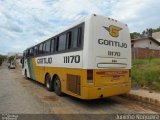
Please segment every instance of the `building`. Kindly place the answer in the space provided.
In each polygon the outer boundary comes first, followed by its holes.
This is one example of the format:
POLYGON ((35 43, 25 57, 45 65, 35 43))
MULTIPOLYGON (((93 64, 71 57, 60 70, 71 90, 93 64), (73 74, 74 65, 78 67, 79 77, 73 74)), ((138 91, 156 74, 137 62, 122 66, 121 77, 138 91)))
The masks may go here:
POLYGON ((21 53, 16 52, 18 53, 15 52, 8 52, 7 58, 8 57, 14 56, 18 57, 22 57, 24 55, 21 53))
POLYGON ((153 34, 152 32, 152 37, 156 39, 156 40, 160 42, 160 32, 154 32, 153 34))
POLYGON ((132 59, 136 59, 149 58, 153 57, 158 58, 160 58, 160 42, 154 38, 152 37, 144 37, 142 38, 132 39, 131 41, 132 45, 131 43, 132 47, 132 59))
POLYGON ((142 38, 133 39, 131 40, 132 46, 132 48, 145 48, 149 49, 160 50, 160 42, 156 39, 152 37, 144 37, 142 38))

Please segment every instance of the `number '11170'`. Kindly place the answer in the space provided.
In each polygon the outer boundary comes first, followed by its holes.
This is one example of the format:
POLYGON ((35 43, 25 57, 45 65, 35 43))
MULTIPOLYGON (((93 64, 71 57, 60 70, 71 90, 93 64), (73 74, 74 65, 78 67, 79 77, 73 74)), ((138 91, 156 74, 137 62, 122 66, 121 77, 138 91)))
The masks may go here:
POLYGON ((80 56, 78 55, 74 55, 76 56, 72 55, 70 56, 64 56, 64 63, 79 63, 80 61, 80 56))

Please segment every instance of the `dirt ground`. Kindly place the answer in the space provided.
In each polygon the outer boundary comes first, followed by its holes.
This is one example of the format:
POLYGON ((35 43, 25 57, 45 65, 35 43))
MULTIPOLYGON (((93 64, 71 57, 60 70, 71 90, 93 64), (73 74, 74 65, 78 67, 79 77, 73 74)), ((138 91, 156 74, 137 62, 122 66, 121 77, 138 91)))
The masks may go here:
POLYGON ((45 89, 44 85, 43 85, 32 80, 28 80, 24 78, 21 73, 21 69, 20 68, 16 69, 11 69, 9 70, 5 64, 0 68, 0 113, 25 113, 37 114, 41 113, 46 114, 52 113, 59 114, 95 114, 126 113, 160 113, 160 109, 154 109, 154 107, 150 107, 150 106, 143 103, 127 99, 123 97, 118 96, 95 100, 87 101, 82 100, 72 97, 68 95, 65 95, 62 97, 57 96, 54 92, 50 92, 45 89))

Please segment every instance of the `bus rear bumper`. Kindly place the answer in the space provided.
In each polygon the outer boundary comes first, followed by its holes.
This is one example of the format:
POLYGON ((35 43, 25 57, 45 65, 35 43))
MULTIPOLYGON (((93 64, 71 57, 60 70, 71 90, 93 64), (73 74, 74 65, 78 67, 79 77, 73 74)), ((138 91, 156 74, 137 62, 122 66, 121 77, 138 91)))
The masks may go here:
POLYGON ((127 83, 118 84, 114 85, 115 84, 101 87, 83 87, 82 90, 83 91, 86 93, 83 97, 82 99, 89 99, 87 100, 92 99, 96 99, 103 98, 111 96, 119 95, 124 94, 129 92, 131 88, 131 83, 129 82, 127 83))

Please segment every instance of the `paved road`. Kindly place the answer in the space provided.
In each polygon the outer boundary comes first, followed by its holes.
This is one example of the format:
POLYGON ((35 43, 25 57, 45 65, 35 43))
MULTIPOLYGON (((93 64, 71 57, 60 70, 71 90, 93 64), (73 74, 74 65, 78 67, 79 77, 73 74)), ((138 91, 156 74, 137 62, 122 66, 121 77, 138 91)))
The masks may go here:
POLYGON ((10 69, 12 70, 8 70, 7 67, 4 66, 0 68, 0 113, 48 113, 69 114, 96 114, 117 113, 160 113, 160 110, 155 109, 151 109, 153 108, 139 102, 129 100, 125 98, 119 97, 112 97, 104 99, 94 100, 90 101, 86 101, 82 100, 66 95, 62 97, 57 96, 54 92, 48 92, 44 87, 44 86, 38 83, 31 80, 27 80, 21 75, 21 71, 16 69, 16 70, 10 69))

